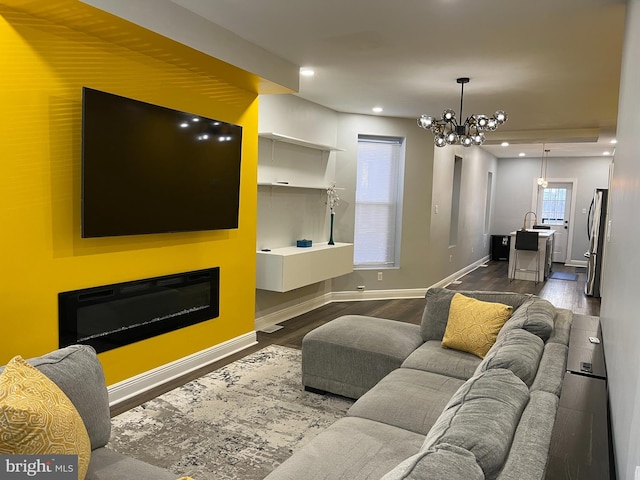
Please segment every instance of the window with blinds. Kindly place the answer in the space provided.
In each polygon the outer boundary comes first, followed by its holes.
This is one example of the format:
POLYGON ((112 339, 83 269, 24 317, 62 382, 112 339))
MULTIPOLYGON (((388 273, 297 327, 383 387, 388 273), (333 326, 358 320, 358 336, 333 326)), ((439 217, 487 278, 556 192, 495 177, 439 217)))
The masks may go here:
POLYGON ((564 225, 565 209, 567 198, 567 188, 544 188, 543 193, 541 223, 555 225, 564 225))
POLYGON ((358 144, 356 194, 354 238, 354 268, 386 268, 399 266, 399 254, 401 223, 401 206, 404 160, 404 138, 359 135, 358 144))

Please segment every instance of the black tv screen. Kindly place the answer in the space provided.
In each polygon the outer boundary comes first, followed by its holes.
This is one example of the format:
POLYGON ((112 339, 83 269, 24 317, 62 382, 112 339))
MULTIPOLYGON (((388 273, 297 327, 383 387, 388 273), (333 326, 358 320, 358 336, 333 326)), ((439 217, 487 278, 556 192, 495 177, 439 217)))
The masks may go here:
POLYGON ((83 238, 177 232, 228 229, 238 228, 242 131, 240 126, 147 103, 84 87, 83 92, 82 137, 82 234, 83 238))

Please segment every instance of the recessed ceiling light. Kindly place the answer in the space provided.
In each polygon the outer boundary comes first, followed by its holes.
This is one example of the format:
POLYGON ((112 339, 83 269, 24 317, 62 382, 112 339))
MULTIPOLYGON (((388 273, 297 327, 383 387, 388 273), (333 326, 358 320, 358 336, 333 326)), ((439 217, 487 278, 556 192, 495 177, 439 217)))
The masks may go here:
POLYGON ((609 151, 606 151, 601 155, 606 156, 607 156, 611 154, 609 151))
POLYGON ((519 155, 519 157, 524 157, 526 154, 524 152, 520 152, 519 155))
POLYGON ((617 142, 617 140, 615 139, 613 139, 609 142, 612 144, 616 144, 617 142))
POLYGON ((509 146, 509 143, 505 141, 501 143, 501 146, 505 147, 509 146))
POLYGON ((377 107, 373 107, 372 110, 373 112, 377 113, 381 113, 383 110, 383 108, 378 106, 377 107))
POLYGON ((307 67, 304 67, 300 68, 300 75, 310 77, 315 75, 315 71, 311 68, 307 67))

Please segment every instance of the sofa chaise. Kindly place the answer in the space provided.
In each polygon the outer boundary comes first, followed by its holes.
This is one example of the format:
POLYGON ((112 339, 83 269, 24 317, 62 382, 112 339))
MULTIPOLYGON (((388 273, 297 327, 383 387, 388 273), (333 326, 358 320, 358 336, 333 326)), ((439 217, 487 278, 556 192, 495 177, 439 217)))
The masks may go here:
POLYGON ((268 476, 267 480, 358 479, 412 479, 447 480, 460 479, 539 480, 544 478, 552 432, 565 371, 572 314, 569 310, 556 308, 546 300, 527 294, 469 291, 456 292, 442 288, 432 288, 426 292, 426 305, 420 325, 364 316, 345 316, 329 322, 306 335, 302 343, 303 383, 306 389, 333 393, 357 399, 344 418, 338 420, 295 453, 268 476), (482 344, 481 354, 461 350, 475 351, 474 342, 482 344))

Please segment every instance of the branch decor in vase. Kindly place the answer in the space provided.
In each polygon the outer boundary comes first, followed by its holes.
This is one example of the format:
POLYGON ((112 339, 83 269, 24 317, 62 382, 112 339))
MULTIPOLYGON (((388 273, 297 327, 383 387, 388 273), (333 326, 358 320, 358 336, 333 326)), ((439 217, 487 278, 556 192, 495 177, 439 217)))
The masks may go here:
POLYGON ((328 243, 330 245, 335 245, 333 237, 334 227, 334 219, 335 213, 334 209, 338 206, 339 201, 339 197, 337 193, 336 183, 334 181, 327 189, 327 204, 330 210, 330 235, 328 243))

